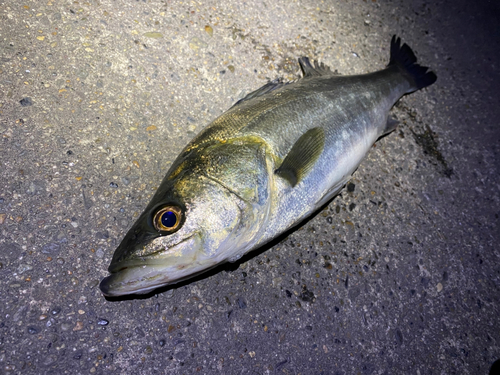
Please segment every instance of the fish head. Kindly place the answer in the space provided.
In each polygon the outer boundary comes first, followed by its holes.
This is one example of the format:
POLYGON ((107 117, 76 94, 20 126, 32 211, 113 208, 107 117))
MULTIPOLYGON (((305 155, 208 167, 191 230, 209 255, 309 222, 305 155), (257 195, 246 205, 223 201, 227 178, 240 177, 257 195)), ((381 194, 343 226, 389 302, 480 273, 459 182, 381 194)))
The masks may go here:
POLYGON ((159 287, 178 282, 194 276, 228 260, 240 241, 242 234, 248 232, 242 225, 242 217, 250 208, 243 200, 224 186, 210 178, 196 173, 187 173, 182 176, 177 176, 173 181, 166 178, 148 206, 126 235, 116 250, 108 270, 112 274, 103 279, 99 287, 105 296, 118 296, 130 294, 146 294, 159 287))

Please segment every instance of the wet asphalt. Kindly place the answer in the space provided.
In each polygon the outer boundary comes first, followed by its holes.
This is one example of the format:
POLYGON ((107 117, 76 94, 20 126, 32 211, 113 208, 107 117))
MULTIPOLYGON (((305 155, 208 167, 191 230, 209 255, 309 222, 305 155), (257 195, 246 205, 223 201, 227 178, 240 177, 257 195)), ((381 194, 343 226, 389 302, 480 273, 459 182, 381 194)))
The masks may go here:
POLYGON ((0 374, 388 374, 487 374, 500 355, 500 166, 500 102, 499 98, 500 8, 497 2, 442 1, 269 1, 45 1, 0 1, 0 374), (435 71, 439 79, 433 86, 402 99, 392 111, 401 126, 374 146, 346 189, 326 207, 300 227, 234 264, 225 265, 195 279, 139 298, 106 300, 98 289, 117 244, 144 208, 177 154, 197 132, 246 94, 279 76, 290 80, 299 78, 298 57, 305 56, 320 60, 342 74, 365 73, 383 68, 388 61, 390 37, 396 33, 414 49, 420 62, 435 71))

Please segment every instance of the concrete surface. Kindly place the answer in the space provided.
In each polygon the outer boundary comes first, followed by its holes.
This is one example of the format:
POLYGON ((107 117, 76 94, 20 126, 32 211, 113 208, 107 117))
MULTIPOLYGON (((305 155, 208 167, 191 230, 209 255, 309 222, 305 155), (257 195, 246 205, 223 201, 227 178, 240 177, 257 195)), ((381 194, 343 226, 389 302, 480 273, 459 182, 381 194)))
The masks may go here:
POLYGON ((499 3, 494 1, 251 1, 41 1, 0 1, 0 374, 205 374, 487 374, 493 362, 500 358, 499 139, 499 3), (378 142, 355 175, 351 185, 324 210, 280 242, 239 262, 147 298, 107 301, 97 287, 121 238, 147 203, 177 153, 197 132, 246 93, 277 77, 296 78, 299 70, 295 59, 303 55, 319 59, 344 75, 378 70, 386 64, 391 35, 400 35, 416 52, 420 62, 431 67, 439 77, 436 85, 403 99, 393 111, 402 124, 399 130, 378 142))

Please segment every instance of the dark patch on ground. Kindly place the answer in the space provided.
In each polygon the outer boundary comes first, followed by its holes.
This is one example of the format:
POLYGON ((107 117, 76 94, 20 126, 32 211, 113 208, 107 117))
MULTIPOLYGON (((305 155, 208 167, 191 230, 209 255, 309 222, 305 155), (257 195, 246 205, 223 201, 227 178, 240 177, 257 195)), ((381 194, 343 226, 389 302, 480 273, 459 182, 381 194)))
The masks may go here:
POLYGON ((311 303, 315 303, 314 302, 316 298, 313 292, 309 291, 306 286, 307 285, 303 285, 303 288, 301 293, 299 297, 302 301, 311 303))
POLYGON ((411 129, 410 129, 414 137, 416 142, 423 150, 424 154, 428 155, 435 159, 442 167, 442 174, 449 178, 453 175, 453 169, 449 167, 445 159, 441 153, 438 148, 438 140, 437 142, 438 135, 432 131, 428 125, 425 125, 425 129, 423 133, 417 133, 411 129))

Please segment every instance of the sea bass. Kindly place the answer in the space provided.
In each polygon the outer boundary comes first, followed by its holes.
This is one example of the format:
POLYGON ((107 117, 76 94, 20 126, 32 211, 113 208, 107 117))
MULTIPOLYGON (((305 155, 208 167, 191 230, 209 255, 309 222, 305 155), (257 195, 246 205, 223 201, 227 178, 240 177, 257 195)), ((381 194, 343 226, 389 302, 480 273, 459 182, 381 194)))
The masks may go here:
POLYGON ((265 244, 316 211, 336 195, 344 186, 378 138, 394 130, 396 122, 388 120, 389 109, 404 95, 433 84, 437 77, 425 67, 418 65, 412 49, 394 36, 391 42, 389 63, 385 69, 369 74, 345 76, 335 74, 326 66, 303 57, 298 60, 304 77, 291 83, 272 81, 244 98, 215 120, 190 142, 176 159, 146 209, 128 232, 114 253, 109 269, 110 274, 99 284, 105 297, 148 293, 159 287, 179 282, 206 271, 224 262, 235 262, 246 253, 265 244))

